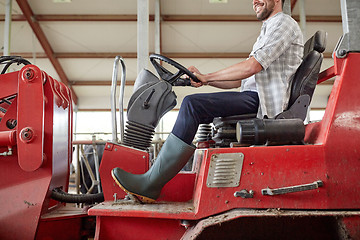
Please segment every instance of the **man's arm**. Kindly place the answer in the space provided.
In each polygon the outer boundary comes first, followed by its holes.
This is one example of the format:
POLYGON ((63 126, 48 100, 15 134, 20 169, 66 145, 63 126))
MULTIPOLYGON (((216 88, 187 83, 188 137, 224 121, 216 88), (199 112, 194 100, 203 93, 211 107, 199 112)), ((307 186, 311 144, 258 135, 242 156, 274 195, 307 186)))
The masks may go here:
POLYGON ((253 57, 251 57, 246 60, 223 69, 212 73, 206 74, 201 74, 198 69, 192 66, 188 69, 193 72, 202 83, 197 83, 192 81, 192 86, 199 87, 203 85, 209 85, 220 88, 225 89, 240 87, 241 83, 241 80, 249 77, 261 71, 262 67, 260 63, 253 57))

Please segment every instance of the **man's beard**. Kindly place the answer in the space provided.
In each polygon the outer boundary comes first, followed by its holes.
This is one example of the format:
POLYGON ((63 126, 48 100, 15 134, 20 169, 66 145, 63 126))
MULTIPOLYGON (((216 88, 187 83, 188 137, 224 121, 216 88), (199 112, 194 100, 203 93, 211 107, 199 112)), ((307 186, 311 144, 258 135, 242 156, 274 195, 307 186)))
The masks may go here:
POLYGON ((257 19, 261 21, 266 20, 272 13, 274 9, 274 3, 273 1, 272 5, 267 6, 258 16, 257 14, 257 19))

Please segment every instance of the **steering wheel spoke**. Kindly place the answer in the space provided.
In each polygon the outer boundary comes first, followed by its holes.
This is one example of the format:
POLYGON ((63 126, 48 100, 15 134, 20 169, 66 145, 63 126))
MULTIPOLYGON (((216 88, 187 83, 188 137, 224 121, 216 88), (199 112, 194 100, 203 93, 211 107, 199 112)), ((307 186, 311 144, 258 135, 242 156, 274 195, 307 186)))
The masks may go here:
POLYGON ((150 60, 162 80, 166 81, 173 85, 181 76, 185 74, 189 76, 192 79, 197 82, 199 82, 195 75, 186 68, 180 64, 173 60, 162 55, 156 54, 151 54, 150 56, 150 60), (178 69, 178 72, 174 73, 171 72, 157 62, 157 60, 166 62, 167 63, 178 69))

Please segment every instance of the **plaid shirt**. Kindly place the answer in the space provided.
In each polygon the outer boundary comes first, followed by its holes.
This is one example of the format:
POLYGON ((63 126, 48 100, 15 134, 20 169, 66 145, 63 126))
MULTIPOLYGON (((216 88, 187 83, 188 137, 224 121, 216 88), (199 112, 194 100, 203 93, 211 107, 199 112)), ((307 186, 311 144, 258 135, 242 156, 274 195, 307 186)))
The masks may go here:
POLYGON ((295 72, 302 61, 303 53, 303 35, 296 21, 288 15, 281 12, 263 22, 260 34, 256 42, 250 55, 254 57, 262 66, 263 70, 256 74, 248 81, 255 81, 260 101, 258 115, 261 119, 265 115, 271 118, 282 112, 285 109, 289 99, 289 79, 295 72))

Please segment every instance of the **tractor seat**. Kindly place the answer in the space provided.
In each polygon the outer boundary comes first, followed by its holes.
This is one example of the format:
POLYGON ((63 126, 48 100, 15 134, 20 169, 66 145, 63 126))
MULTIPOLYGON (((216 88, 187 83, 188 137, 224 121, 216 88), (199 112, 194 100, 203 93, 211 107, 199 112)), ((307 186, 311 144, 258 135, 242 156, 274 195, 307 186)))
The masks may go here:
MULTIPOLYGON (((327 32, 319 30, 304 44, 304 56, 302 62, 290 80, 290 84, 291 84, 289 101, 286 109, 281 113, 274 117, 274 119, 295 119, 297 118, 305 120, 307 113, 317 82, 323 58, 323 53, 326 47, 327 32)), ((232 142, 237 142, 236 137, 236 123, 240 120, 256 118, 256 114, 247 114, 245 115, 239 115, 227 117, 218 117, 213 119, 214 128, 213 139, 216 143, 217 146, 226 147, 232 142)))

